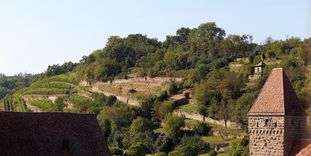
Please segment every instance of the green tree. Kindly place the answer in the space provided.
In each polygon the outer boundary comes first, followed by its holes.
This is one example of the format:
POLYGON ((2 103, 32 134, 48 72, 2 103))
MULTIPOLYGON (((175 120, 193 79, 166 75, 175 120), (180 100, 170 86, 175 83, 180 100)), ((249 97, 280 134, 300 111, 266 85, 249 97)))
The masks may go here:
POLYGON ((193 29, 190 34, 190 38, 189 39, 192 51, 203 59, 209 58, 213 58, 219 55, 220 47, 219 45, 221 40, 223 40, 225 35, 225 31, 217 26, 215 23, 205 23, 200 25, 197 29, 193 29))
POLYGON ((230 143, 229 154, 231 156, 248 156, 249 154, 249 146, 248 148, 249 141, 247 139, 243 138, 244 139, 234 141, 230 143))
POLYGON ((168 113, 165 118, 163 122, 164 126, 163 127, 163 131, 167 137, 173 138, 176 139, 180 137, 182 133, 181 129, 185 124, 185 117, 183 116, 178 116, 171 113, 168 113))
POLYGON ((131 138, 131 141, 134 143, 141 141, 139 142, 145 142, 142 140, 150 141, 145 139, 147 139, 151 136, 147 136, 145 135, 148 130, 151 134, 152 127, 150 122, 144 118, 139 116, 134 120, 130 126, 130 130, 129 130, 131 138))

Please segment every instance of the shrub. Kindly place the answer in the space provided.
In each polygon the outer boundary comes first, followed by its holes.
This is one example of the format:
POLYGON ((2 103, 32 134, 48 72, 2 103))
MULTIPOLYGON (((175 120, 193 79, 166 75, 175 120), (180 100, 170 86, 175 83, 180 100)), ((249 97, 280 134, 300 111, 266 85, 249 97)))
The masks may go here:
POLYGON ((153 156, 166 156, 168 155, 164 152, 159 152, 152 155, 153 156))
POLYGON ((194 129, 193 130, 198 134, 204 136, 202 135, 206 135, 210 133, 211 127, 206 123, 198 121, 196 121, 194 125, 194 129))
POLYGON ((64 98, 62 97, 58 97, 55 101, 53 106, 53 110, 56 111, 63 111, 64 107, 66 106, 64 102, 64 98))
POLYGON ((144 156, 149 152, 148 148, 141 143, 134 143, 136 144, 132 144, 129 148, 130 149, 126 150, 126 154, 129 156, 144 156))
POLYGON ((180 137, 182 133, 181 129, 185 124, 185 118, 184 116, 180 116, 172 114, 173 113, 168 113, 165 117, 165 118, 163 122, 164 126, 163 127, 163 131, 167 137, 174 138, 174 139, 178 139, 178 137, 180 137))
POLYGON ((167 114, 171 112, 173 112, 174 108, 174 102, 170 101, 169 101, 162 103, 158 105, 157 104, 156 113, 157 114, 159 118, 163 119, 166 115, 167 114))
POLYGON ((90 106, 94 105, 93 104, 93 103, 92 99, 87 97, 81 96, 77 94, 74 94, 70 96, 69 99, 70 102, 74 103, 74 108, 76 112, 87 112, 89 110, 90 106))
POLYGON ((161 91, 158 97, 159 102, 160 101, 163 101, 168 99, 168 95, 167 91, 161 91))
POLYGON ((109 148, 109 149, 111 153, 111 155, 122 155, 123 154, 123 150, 121 148, 114 146, 112 147, 109 148))
POLYGON ((189 92, 185 92, 184 95, 186 99, 190 99, 190 93, 189 92))
POLYGON ((233 156, 247 156, 249 152, 249 148, 248 147, 249 141, 246 139, 244 138, 240 140, 236 140, 230 143, 229 154, 233 156))
POLYGON ((167 153, 173 149, 175 145, 174 144, 173 139, 172 139, 168 137, 158 137, 155 143, 155 147, 157 148, 157 151, 163 152, 167 153))
POLYGON ((217 152, 216 151, 212 149, 208 154, 210 156, 217 156, 217 152))
POLYGON ((171 81, 168 88, 168 94, 170 95, 174 95, 178 93, 178 87, 175 81, 171 81))

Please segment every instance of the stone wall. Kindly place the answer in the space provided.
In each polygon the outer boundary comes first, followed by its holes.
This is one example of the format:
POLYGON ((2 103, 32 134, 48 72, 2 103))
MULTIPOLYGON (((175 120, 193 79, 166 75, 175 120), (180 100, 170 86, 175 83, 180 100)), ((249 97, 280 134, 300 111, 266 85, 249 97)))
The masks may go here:
POLYGON ((306 120, 305 116, 286 116, 285 119, 285 136, 284 134, 285 141, 284 139, 285 145, 285 152, 284 150, 285 155, 288 155, 292 147, 294 141, 299 139, 303 138, 305 133, 306 127, 306 120))
POLYGON ((294 141, 304 137, 305 132, 306 128, 306 118, 303 116, 285 116, 287 117, 281 116, 249 116, 249 124, 250 150, 250 155, 254 156, 275 155, 285 156, 289 154, 292 147, 294 141))
POLYGON ((284 125, 285 121, 284 117, 280 116, 274 116, 270 117, 266 116, 250 116, 249 119, 249 131, 250 143, 249 148, 250 146, 250 152, 249 154, 253 156, 268 156, 266 155, 283 156, 284 154, 284 125))

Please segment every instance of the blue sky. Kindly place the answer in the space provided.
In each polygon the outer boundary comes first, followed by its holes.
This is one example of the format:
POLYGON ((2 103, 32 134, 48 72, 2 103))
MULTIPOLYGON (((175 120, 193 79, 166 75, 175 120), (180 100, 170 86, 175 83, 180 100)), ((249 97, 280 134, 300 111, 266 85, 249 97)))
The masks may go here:
POLYGON ((78 62, 83 55, 88 55, 94 50, 104 47, 108 37, 112 35, 126 36, 132 33, 141 33, 153 38, 164 39, 166 35, 171 35, 175 34, 176 30, 181 27, 187 27, 192 28, 206 22, 215 22, 220 27, 226 30, 226 34, 248 34, 254 36, 254 41, 260 43, 270 36, 275 39, 284 39, 288 36, 294 36, 305 38, 311 36, 311 0, 211 0, 127 0, 26 0, 0 0, 0 73, 11 75, 21 72, 35 73, 42 72, 51 64, 60 64, 66 61, 78 62))

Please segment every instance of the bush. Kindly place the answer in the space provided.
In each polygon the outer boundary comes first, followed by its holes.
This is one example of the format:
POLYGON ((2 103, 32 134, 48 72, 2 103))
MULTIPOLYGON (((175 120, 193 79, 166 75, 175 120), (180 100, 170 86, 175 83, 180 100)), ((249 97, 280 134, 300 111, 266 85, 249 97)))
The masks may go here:
POLYGON ((87 112, 92 105, 94 104, 91 98, 86 97, 78 95, 79 94, 74 94, 70 96, 69 99, 70 102, 74 103, 74 110, 77 112, 87 112))
POLYGON ((159 152, 152 155, 153 156, 166 156, 168 155, 164 152, 159 152))
POLYGON ((208 135, 210 133, 211 129, 211 127, 206 123, 198 121, 196 121, 194 125, 194 129, 193 130, 198 134, 203 136, 204 135, 208 135))
POLYGON ((168 99, 168 95, 167 91, 161 91, 158 97, 159 102, 160 101, 163 101, 168 99))
POLYGON ((168 94, 170 95, 174 95, 178 93, 178 87, 175 81, 171 81, 168 88, 168 94))
POLYGON ((145 156, 149 151, 147 147, 140 143, 134 143, 136 144, 132 144, 129 148, 130 149, 126 150, 126 155, 131 156, 145 156))
POLYGON ((98 93, 94 93, 90 96, 93 98, 93 103, 91 103, 90 107, 90 111, 97 114, 101 111, 104 106, 111 106, 115 104, 117 100, 115 96, 105 96, 104 94, 98 93))
POLYGON ((155 147, 157 148, 157 151, 163 152, 167 153, 173 149, 175 145, 174 144, 173 139, 172 139, 168 137, 158 137, 155 143, 155 147))
POLYGON ((185 118, 184 116, 180 116, 172 114, 173 113, 168 113, 165 117, 165 118, 163 122, 163 131, 167 137, 174 138, 176 141, 180 137, 182 133, 181 129, 185 124, 185 118))
POLYGON ((199 154, 204 153, 210 150, 210 149, 209 145, 202 140, 199 136, 184 136, 181 141, 180 145, 175 148, 174 151, 170 152, 169 155, 170 156, 195 156, 199 154))
POLYGON ((185 92, 184 95, 186 99, 190 99, 190 93, 189 92, 185 92))
POLYGON ((230 143, 229 154, 232 156, 247 156, 249 152, 249 148, 248 147, 249 141, 246 139, 244 138, 240 140, 236 140, 230 143))
POLYGON ((114 146, 112 147, 109 148, 109 149, 111 153, 111 155, 122 155, 123 154, 123 150, 121 148, 114 146))
POLYGON ((208 154, 210 156, 217 156, 217 152, 216 151, 212 149, 208 154))
POLYGON ((64 98, 62 97, 58 97, 55 101, 53 106, 53 110, 56 111, 63 111, 63 109, 66 105, 64 103, 64 98))
POLYGON ((167 114, 174 111, 174 102, 170 101, 169 101, 162 103, 158 105, 157 104, 156 113, 157 114, 159 118, 163 119, 166 115, 167 114))

